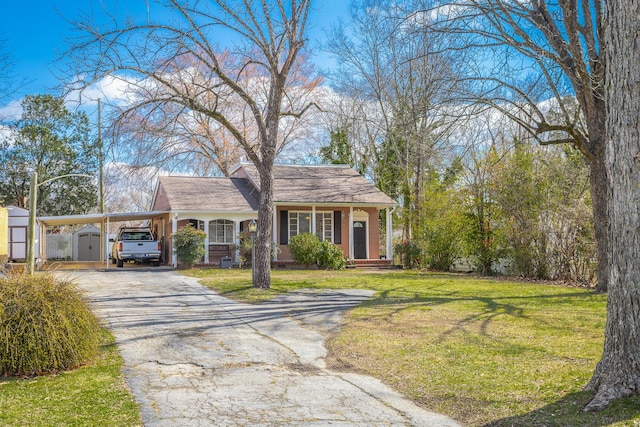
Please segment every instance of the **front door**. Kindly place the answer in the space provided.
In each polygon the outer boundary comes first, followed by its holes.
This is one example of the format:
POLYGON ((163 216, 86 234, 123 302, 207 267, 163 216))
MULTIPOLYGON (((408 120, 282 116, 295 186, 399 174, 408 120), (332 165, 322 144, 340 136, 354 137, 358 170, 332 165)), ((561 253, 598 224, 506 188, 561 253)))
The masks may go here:
POLYGON ((354 259, 367 259, 367 225, 366 221, 354 221, 353 226, 353 231, 354 259))

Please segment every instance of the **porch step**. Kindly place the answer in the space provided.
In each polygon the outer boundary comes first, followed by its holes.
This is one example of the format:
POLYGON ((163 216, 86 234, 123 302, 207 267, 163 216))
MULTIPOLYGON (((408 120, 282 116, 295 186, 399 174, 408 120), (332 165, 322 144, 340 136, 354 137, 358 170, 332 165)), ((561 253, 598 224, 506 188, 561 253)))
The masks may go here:
POLYGON ((349 263, 355 268, 360 269, 365 269, 369 268, 374 269, 390 269, 394 268, 391 260, 379 259, 357 259, 359 260, 354 260, 349 263))

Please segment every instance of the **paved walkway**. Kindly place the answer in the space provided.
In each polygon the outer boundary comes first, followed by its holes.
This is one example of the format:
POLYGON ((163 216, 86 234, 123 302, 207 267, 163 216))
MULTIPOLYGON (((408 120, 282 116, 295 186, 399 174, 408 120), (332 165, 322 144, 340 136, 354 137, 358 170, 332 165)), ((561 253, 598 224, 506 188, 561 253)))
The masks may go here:
POLYGON ((338 327, 342 313, 370 296, 367 291, 353 290, 323 292, 301 291, 257 306, 235 303, 197 284, 197 280, 182 276, 172 271, 63 272, 73 276, 88 293, 100 317, 105 319, 114 334, 125 363, 124 374, 127 382, 140 405, 144 426, 458 426, 455 422, 443 416, 424 411, 372 377, 329 370, 325 366, 326 349, 323 344, 323 333, 338 327))

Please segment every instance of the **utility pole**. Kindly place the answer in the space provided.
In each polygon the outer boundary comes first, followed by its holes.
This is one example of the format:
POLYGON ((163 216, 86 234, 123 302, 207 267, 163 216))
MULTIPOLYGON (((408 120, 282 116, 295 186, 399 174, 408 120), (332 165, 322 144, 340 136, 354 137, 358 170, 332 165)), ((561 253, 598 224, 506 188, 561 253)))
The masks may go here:
POLYGON ((100 213, 104 213, 105 208, 104 203, 104 175, 103 168, 104 170, 103 149, 102 133, 101 130, 102 129, 101 122, 101 98, 98 98, 98 142, 99 170, 99 193, 100 213))
POLYGON ((35 269, 35 250, 36 218, 37 195, 38 179, 38 173, 34 171, 30 181, 29 200, 29 213, 27 233, 27 243, 28 241, 27 249, 26 270, 27 274, 32 275, 35 269))
MULTIPOLYGON (((98 98, 98 129, 97 142, 98 148, 99 170, 99 212, 103 214, 105 210, 104 193, 104 175, 103 168, 104 170, 103 149, 101 115, 101 98, 98 98)), ((105 248, 108 230, 105 229, 104 221, 101 221, 100 226, 100 261, 106 261, 106 248, 105 248)))

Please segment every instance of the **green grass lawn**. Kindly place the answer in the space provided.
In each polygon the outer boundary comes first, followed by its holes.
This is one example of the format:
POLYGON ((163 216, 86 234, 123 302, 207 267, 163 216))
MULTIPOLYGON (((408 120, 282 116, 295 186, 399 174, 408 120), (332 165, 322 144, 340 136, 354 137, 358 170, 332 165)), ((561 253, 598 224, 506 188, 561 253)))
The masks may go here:
POLYGON ((113 342, 113 337, 104 331, 99 360, 69 372, 26 379, 14 379, 0 378, 0 426, 128 426, 142 426, 138 407, 125 385, 120 370, 122 361, 113 342))
POLYGON ((468 426, 640 426, 640 398, 626 399, 599 414, 580 412, 590 395, 581 391, 589 379, 601 354, 606 315, 606 296, 584 289, 544 284, 518 283, 459 275, 397 271, 379 272, 355 271, 326 272, 322 271, 273 270, 271 290, 262 290, 251 288, 250 271, 209 269, 184 272, 202 279, 202 283, 233 299, 258 303, 281 293, 300 288, 360 288, 376 290, 375 296, 349 313, 339 334, 328 341, 331 356, 328 361, 335 368, 369 373, 406 395, 425 408, 448 415, 468 426))

